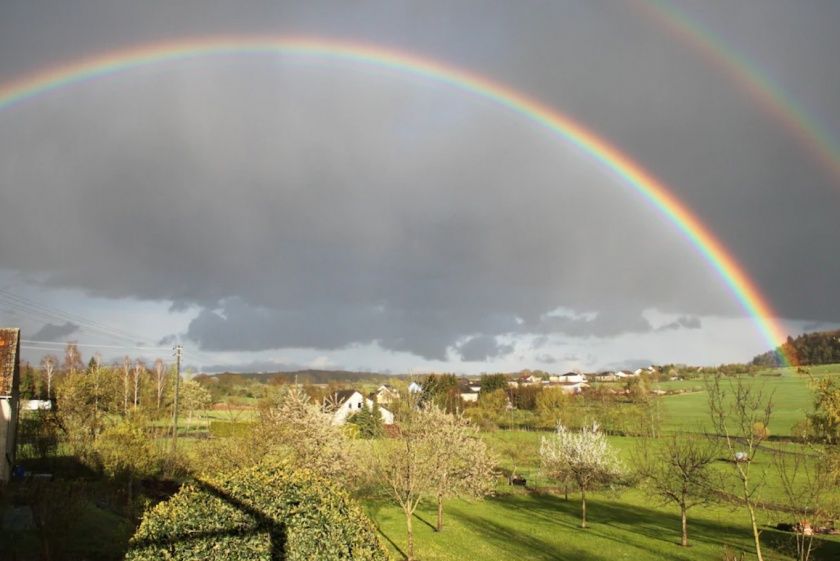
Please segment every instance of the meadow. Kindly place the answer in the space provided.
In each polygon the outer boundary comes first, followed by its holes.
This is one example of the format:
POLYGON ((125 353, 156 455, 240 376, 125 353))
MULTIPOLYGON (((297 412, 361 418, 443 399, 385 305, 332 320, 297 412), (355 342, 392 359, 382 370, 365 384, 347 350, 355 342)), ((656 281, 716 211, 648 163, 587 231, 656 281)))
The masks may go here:
MULTIPOLYGON (((482 501, 448 500, 443 532, 434 531, 435 507, 431 502, 421 503, 414 520, 417 559, 422 561, 535 559, 626 560, 721 560, 725 548, 749 553, 753 546, 746 510, 720 502, 694 508, 689 513, 689 548, 681 548, 679 512, 673 505, 665 505, 633 485, 592 493, 587 501, 589 529, 581 529, 579 495, 572 490, 566 500, 562 489, 540 472, 539 441, 551 432, 536 430, 497 430, 482 432, 482 437, 498 459, 501 476, 494 495, 482 501), (527 480, 527 488, 508 485, 505 476, 514 472, 527 480)), ((68 537, 67 549, 80 559, 117 559, 125 549, 133 526, 116 510, 91 499, 75 511, 77 532, 68 537)), ((763 372, 744 379, 774 393, 775 410, 769 427, 771 436, 789 437, 792 427, 811 410, 813 399, 807 377, 786 369, 763 372)), ((708 409, 702 379, 660 382, 654 388, 687 392, 661 397, 664 432, 704 432, 709 428, 708 409)), ((200 443, 220 442, 220 431, 208 430, 208 424, 244 426, 256 420, 257 413, 251 402, 242 402, 239 408, 220 406, 194 413, 189 421, 183 417, 178 447, 188 455, 200 443)), ((360 499, 395 559, 403 559, 406 546, 405 520, 402 511, 391 502, 370 496, 360 499)), ((767 503, 783 503, 783 492, 769 450, 778 446, 789 452, 809 453, 804 446, 784 438, 766 443, 754 463, 755 471, 764 476, 760 499, 767 503)), ((778 522, 793 522, 786 513, 765 508, 758 511, 767 560, 789 559, 792 535, 773 529, 778 522)), ((641 437, 612 435, 607 438, 631 473, 635 454, 642 443, 641 437)), ((824 538, 813 559, 824 561, 840 558, 840 537, 824 538)), ((18 541, 15 552, 38 549, 33 532, 11 534, 0 530, 0 538, 18 541)), ((840 375, 840 365, 811 369, 814 376, 840 375)), ((713 468, 725 474, 731 465, 718 460, 713 468)), ((160 450, 169 449, 169 438, 159 438, 160 450)), ((370 441, 350 441, 362 447, 370 441)), ((160 429, 168 423, 161 419, 160 429)))

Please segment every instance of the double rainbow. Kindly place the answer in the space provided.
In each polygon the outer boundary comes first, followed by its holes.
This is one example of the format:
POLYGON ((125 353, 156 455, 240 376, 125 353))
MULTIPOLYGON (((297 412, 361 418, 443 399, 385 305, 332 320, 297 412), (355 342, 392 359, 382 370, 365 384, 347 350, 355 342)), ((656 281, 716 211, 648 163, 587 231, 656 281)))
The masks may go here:
MULTIPOLYGON (((365 44, 307 37, 223 37, 158 43, 117 51, 49 69, 0 86, 0 110, 34 97, 73 84, 152 64, 219 55, 244 54, 268 54, 317 56, 376 66, 433 80, 491 101, 546 127, 608 169, 651 204, 689 240, 726 283, 743 308, 751 317, 771 347, 782 345, 784 338, 782 327, 768 302, 732 255, 712 233, 664 184, 617 148, 572 118, 509 87, 476 74, 408 53, 365 44)), ((793 363, 792 357, 784 357, 788 363, 793 363)))

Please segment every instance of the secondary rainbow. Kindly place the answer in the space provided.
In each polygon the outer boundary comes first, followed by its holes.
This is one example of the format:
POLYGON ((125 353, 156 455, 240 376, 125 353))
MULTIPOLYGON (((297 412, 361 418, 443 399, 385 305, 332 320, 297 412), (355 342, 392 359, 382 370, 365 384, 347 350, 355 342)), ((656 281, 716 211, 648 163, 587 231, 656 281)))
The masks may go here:
MULTIPOLYGON (((388 48, 365 44, 310 37, 217 37, 150 44, 93 57, 36 73, 0 86, 0 110, 63 87, 135 68, 159 63, 219 55, 244 54, 270 54, 319 56, 371 65, 424 77, 476 95, 505 107, 551 130, 608 169, 651 204, 686 237, 722 278, 771 346, 776 347, 784 342, 783 331, 777 315, 744 270, 731 254, 711 232, 663 183, 624 153, 570 117, 509 87, 479 75, 426 58, 388 48)), ((793 364, 792 356, 783 359, 793 364)))
POLYGON ((835 138, 799 103, 784 91, 784 89, 753 63, 737 52, 700 22, 691 19, 674 5, 664 0, 635 0, 635 4, 659 25, 681 41, 689 45, 709 63, 728 76, 753 100, 783 125, 811 155, 817 158, 829 173, 834 184, 840 188, 840 146, 835 138))

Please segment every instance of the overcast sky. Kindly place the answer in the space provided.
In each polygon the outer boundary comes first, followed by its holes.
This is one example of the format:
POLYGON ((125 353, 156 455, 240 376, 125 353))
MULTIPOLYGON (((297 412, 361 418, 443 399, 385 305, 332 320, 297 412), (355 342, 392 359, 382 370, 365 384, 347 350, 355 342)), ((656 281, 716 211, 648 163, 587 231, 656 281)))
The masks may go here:
MULTIPOLYGON (((157 64, 63 88, 4 109, 0 119, 0 324, 22 325, 26 339, 99 345, 106 358, 126 353, 151 358, 165 352, 115 347, 186 345, 189 364, 203 370, 320 367, 399 372, 596 369, 666 362, 711 363, 748 360, 769 344, 698 250, 638 194, 568 143, 522 116, 455 88, 403 73, 315 56, 235 55, 157 64)), ((490 77, 578 119, 664 181, 727 246, 777 311, 790 334, 840 325, 840 182, 807 143, 751 93, 736 75, 660 22, 643 1, 376 1, 296 2, 0 0, 0 87, 28 73, 113 50, 163 40, 226 35, 312 35, 397 48, 490 77)), ((839 2, 749 0, 667 2, 774 84, 836 140, 840 131, 839 2)))

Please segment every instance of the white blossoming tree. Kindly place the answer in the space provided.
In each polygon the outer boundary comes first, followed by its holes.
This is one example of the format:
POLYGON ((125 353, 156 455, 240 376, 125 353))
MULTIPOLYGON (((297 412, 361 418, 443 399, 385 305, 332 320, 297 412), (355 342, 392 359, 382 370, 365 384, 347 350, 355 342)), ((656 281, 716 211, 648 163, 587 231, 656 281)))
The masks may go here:
POLYGON ((542 470, 547 476, 561 480, 574 482, 581 491, 581 528, 587 528, 586 511, 586 492, 598 486, 604 484, 621 475, 622 469, 614 451, 607 441, 605 435, 601 432, 596 422, 590 427, 586 427, 578 432, 571 432, 563 424, 558 424, 555 432, 551 437, 542 437, 540 451, 542 470))

